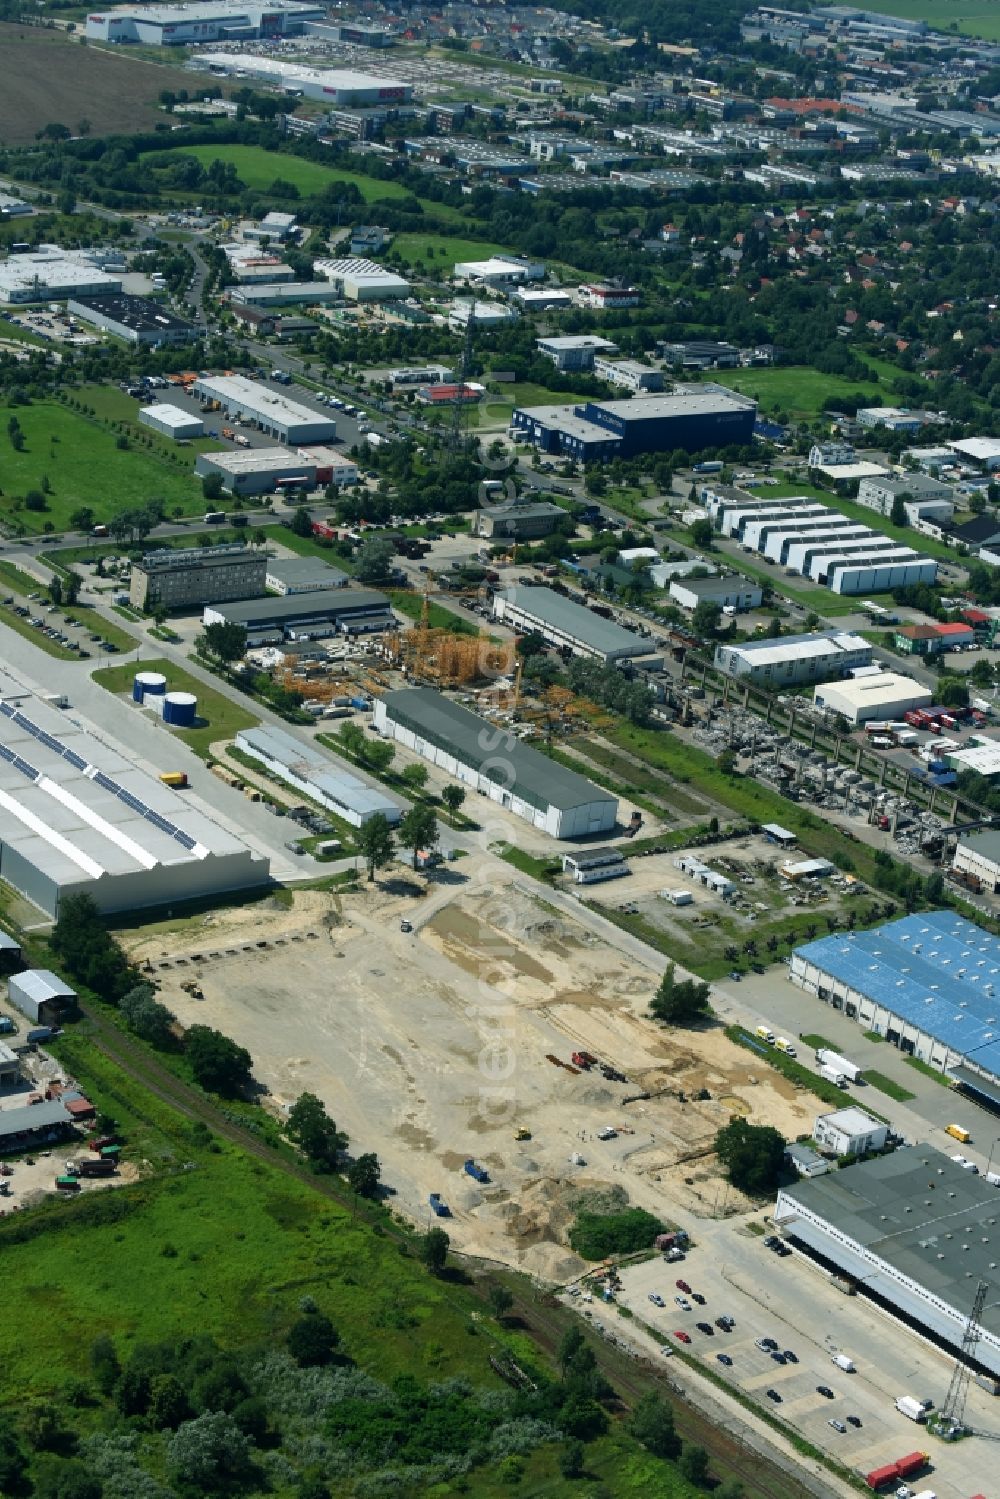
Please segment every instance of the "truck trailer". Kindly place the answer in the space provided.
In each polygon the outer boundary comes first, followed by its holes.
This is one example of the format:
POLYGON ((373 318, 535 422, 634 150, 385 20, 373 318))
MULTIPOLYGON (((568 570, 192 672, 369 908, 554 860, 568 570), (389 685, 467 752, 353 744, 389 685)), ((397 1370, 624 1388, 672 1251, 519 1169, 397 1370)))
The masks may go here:
POLYGON ((926 1420, 926 1412, 923 1402, 913 1397, 904 1395, 896 1398, 895 1407, 900 1413, 915 1422, 922 1422, 926 1420))
POLYGON ((828 1048, 819 1048, 815 1054, 816 1061, 822 1065, 830 1065, 847 1078, 849 1082, 858 1083, 862 1078, 862 1068, 842 1055, 828 1048))
POLYGON ((828 1063, 824 1063, 820 1069, 820 1076, 825 1080, 832 1083, 836 1086, 846 1090, 848 1086, 848 1079, 841 1069, 828 1063))

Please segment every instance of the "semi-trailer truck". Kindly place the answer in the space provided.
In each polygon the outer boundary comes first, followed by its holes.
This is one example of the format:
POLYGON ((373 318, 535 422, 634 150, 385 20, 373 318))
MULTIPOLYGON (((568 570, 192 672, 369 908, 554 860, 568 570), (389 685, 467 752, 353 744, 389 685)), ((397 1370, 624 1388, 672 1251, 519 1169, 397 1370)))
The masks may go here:
POLYGON ((823 1064, 820 1069, 820 1077, 840 1088, 847 1090, 848 1085, 848 1080, 845 1074, 839 1068, 829 1064, 823 1064))
POLYGON ((862 1068, 842 1055, 828 1048, 820 1048, 815 1053, 816 1061, 822 1065, 829 1065, 834 1067, 852 1083, 858 1083, 862 1078, 862 1068))

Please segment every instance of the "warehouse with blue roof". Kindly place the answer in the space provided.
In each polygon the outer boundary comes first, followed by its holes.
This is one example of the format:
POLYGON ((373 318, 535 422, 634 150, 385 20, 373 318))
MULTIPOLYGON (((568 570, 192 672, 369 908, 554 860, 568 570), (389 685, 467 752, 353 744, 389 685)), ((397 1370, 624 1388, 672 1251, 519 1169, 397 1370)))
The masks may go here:
POLYGON ((870 931, 829 936, 797 948, 791 957, 790 976, 795 983, 909 1054, 951 1077, 964 1088, 1000 1107, 1000 940, 952 912, 940 911, 911 915, 870 931))

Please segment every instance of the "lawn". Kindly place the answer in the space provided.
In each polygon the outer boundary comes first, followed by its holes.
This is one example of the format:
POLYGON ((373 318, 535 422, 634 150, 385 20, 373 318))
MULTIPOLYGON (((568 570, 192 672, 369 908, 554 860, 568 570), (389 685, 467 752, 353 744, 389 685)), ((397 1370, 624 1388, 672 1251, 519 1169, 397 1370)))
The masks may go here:
MULTIPOLYGON (((476 626, 447 608, 428 599, 428 626, 433 629, 444 629, 456 634, 476 636, 480 633, 476 626)), ((397 589, 390 589, 387 594, 394 608, 414 621, 419 621, 422 615, 424 601, 422 595, 397 589)))
POLYGON ((315 557, 344 572, 352 573, 354 565, 353 560, 340 554, 332 544, 324 543, 317 538, 300 536, 288 527, 280 524, 262 528, 268 540, 281 545, 299 556, 315 557))
POLYGON ((455 262, 485 259, 497 254, 510 252, 506 248, 487 241, 459 238, 430 233, 404 233, 393 239, 391 247, 393 254, 411 266, 420 262, 429 270, 453 269, 455 262))
POLYGON ((56 530, 71 530, 70 515, 79 506, 90 506, 101 521, 122 510, 141 506, 153 498, 161 499, 169 512, 177 506, 189 514, 205 506, 200 485, 190 473, 168 466, 142 448, 117 449, 115 435, 90 419, 53 401, 17 407, 16 416, 25 440, 22 451, 15 450, 4 432, 0 470, 3 476, 0 512, 24 532, 40 533, 48 523, 56 530), (30 512, 17 502, 29 490, 46 491, 46 510, 30 512))
POLYGON ((815 419, 829 402, 841 397, 859 395, 872 402, 885 394, 885 387, 874 383, 821 373, 809 367, 781 366, 773 368, 712 372, 713 380, 759 399, 762 415, 782 413, 788 418, 815 419))
MULTIPOLYGON (((395 180, 383 180, 361 173, 316 163, 294 155, 251 145, 226 144, 184 147, 179 154, 194 157, 207 167, 216 160, 233 164, 241 181, 251 190, 267 193, 274 181, 279 179, 295 186, 303 198, 319 194, 333 183, 357 186, 365 203, 376 203, 381 200, 397 200, 414 197, 412 190, 395 180)), ((438 219, 465 223, 463 216, 458 210, 426 200, 420 200, 438 219)), ((167 153, 142 153, 160 157, 167 153)))
POLYGON ((222 694, 191 675, 173 662, 165 659, 153 659, 97 670, 92 679, 113 693, 130 693, 135 672, 142 669, 160 672, 167 677, 168 691, 189 691, 198 697, 198 720, 194 728, 170 730, 203 758, 209 758, 211 743, 231 739, 241 730, 259 725, 258 718, 222 694))
POLYGON ((1000 41, 1000 8, 995 0, 887 0, 879 5, 879 11, 896 16, 925 21, 933 28, 977 36, 993 41, 1000 41))
POLYGON ((896 1082, 879 1071, 866 1068, 864 1072, 865 1081, 871 1086, 881 1091, 896 1102, 907 1102, 913 1099, 916 1095, 911 1091, 896 1082))

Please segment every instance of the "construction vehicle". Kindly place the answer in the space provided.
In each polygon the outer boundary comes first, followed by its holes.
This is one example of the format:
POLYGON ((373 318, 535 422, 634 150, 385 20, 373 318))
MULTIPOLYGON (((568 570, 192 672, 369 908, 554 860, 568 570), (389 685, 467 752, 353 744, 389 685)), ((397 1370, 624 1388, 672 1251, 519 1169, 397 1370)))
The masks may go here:
POLYGON ((523 1126, 516 1128, 514 1138, 518 1141, 523 1141, 532 1139, 532 1134, 530 1130, 523 1126))
POLYGON ((574 1065, 584 1070, 589 1070, 594 1066, 598 1065, 598 1059, 587 1051, 577 1051, 572 1053, 571 1059, 574 1065))
POLYGON ((224 425, 221 429, 222 437, 228 440, 235 440, 235 433, 233 428, 224 425))

